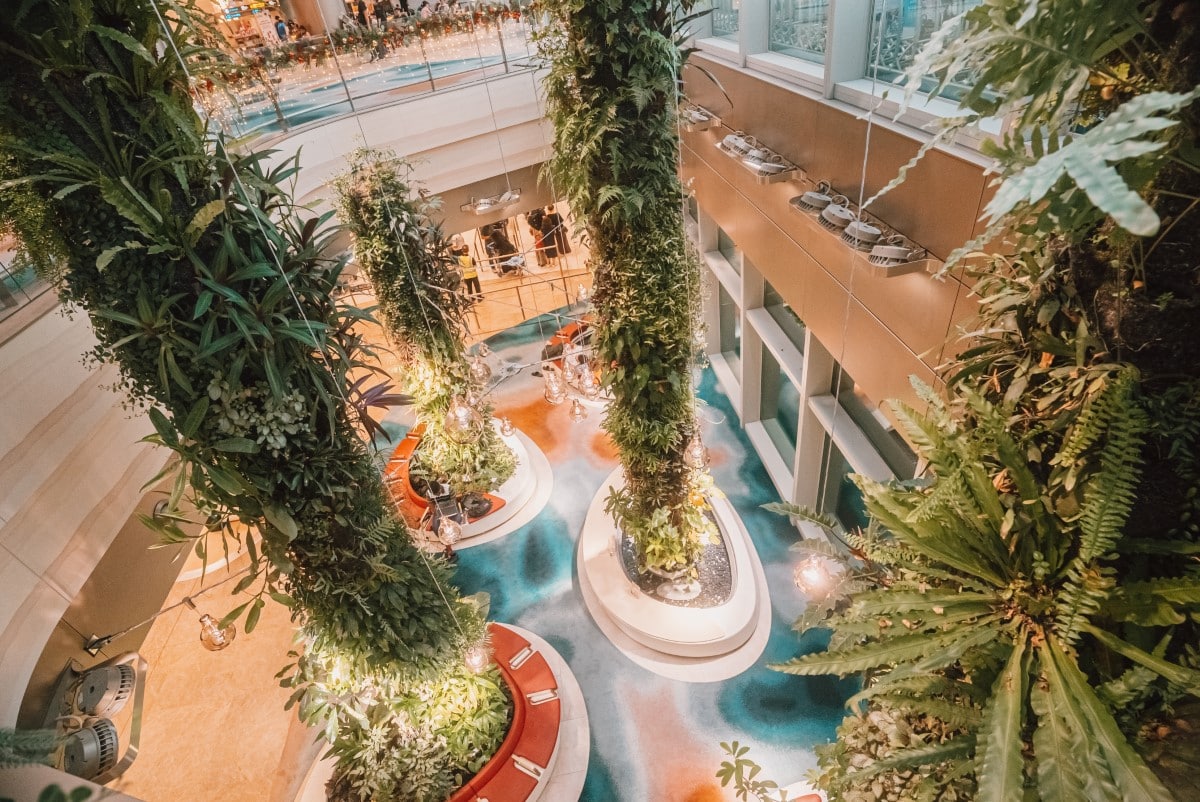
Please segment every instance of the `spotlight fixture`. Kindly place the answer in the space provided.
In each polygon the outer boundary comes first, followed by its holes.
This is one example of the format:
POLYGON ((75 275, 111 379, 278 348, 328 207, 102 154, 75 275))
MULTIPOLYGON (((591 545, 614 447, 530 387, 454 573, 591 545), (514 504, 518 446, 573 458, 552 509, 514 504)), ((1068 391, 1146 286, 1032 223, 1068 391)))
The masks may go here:
POLYGON ((460 205, 460 211, 481 215, 489 214, 493 212, 519 203, 521 198, 521 188, 513 188, 496 195, 477 199, 473 198, 466 204, 460 205))
POLYGON ((585 419, 588 415, 587 411, 579 399, 572 399, 569 414, 570 419, 574 422, 579 422, 585 419))

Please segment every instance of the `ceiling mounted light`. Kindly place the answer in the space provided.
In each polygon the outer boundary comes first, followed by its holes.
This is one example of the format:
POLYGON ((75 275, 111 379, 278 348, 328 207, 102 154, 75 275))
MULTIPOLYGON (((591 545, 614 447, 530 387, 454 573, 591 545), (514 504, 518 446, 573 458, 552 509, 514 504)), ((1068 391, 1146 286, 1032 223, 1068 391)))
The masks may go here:
POLYGON ((481 215, 488 214, 515 205, 521 201, 521 188, 511 188, 502 193, 478 199, 473 198, 467 203, 460 206, 460 211, 481 215))

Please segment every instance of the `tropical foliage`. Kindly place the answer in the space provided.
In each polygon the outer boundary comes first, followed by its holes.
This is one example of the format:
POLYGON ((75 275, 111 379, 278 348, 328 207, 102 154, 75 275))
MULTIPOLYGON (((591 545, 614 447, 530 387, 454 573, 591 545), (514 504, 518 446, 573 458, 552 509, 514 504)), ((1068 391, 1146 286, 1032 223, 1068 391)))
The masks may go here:
POLYGON ((910 440, 929 462, 926 479, 887 486, 860 481, 874 526, 846 538, 854 558, 829 598, 815 602, 796 627, 831 627, 830 648, 777 666, 793 674, 863 673, 866 681, 835 743, 821 750, 818 783, 836 799, 1165 800, 1196 766, 1194 698, 1200 691, 1197 487, 1200 434, 1200 258, 1195 215, 1200 202, 1200 20, 1188 3, 1076 0, 1066 3, 997 0, 981 4, 938 32, 909 72, 909 94, 931 73, 941 82, 973 76, 953 128, 996 114, 1013 121, 1008 133, 990 148, 1000 172, 983 236, 957 251, 981 299, 981 323, 947 374, 947 402, 926 391, 928 416, 897 408, 910 440))
MULTIPOLYGON (((380 317, 404 369, 404 388, 414 397, 417 420, 425 426, 414 474, 447 480, 456 495, 494 490, 515 471, 515 457, 489 423, 482 426, 478 437, 459 443, 446 432, 445 421, 454 398, 467 399, 480 389, 472 379, 463 346, 464 318, 470 299, 460 291, 457 264, 439 227, 429 216, 436 211, 435 201, 413 197, 413 188, 406 182, 407 166, 393 156, 365 149, 352 156, 350 169, 334 182, 340 218, 354 234, 356 259, 370 279, 378 301, 380 317)), ((490 417, 490 407, 479 402, 479 411, 486 422, 490 417)))
MULTIPOLYGON (((254 595, 225 618, 245 617, 245 630, 253 630, 268 596, 289 606, 308 638, 307 654, 313 662, 343 661, 399 683, 445 680, 484 633, 481 606, 458 598, 445 563, 419 552, 394 514, 359 427, 373 397, 347 377, 371 369, 370 354, 354 327, 366 314, 335 299, 341 262, 328 258, 323 221, 294 206, 282 186, 296 171, 293 161, 269 169, 265 153, 234 154, 209 137, 193 109, 187 64, 204 54, 202 13, 188 3, 173 4, 166 15, 146 0, 74 0, 55 4, 24 2, 0 18, 0 49, 7 67, 0 79, 0 218, 42 257, 62 257, 40 267, 58 281, 63 300, 87 313, 98 340, 93 357, 117 363, 131 406, 145 414, 171 457, 160 478, 170 481, 167 537, 185 540, 184 500, 216 529, 240 522, 254 569, 235 586, 254 595)), ((382 699, 364 721, 355 717, 339 696, 313 714, 336 722, 324 731, 337 747, 360 736, 353 728, 386 716, 393 699, 382 699)), ((449 775, 459 775, 478 757, 437 752, 449 775)), ((311 677, 298 670, 291 678, 303 698, 321 693, 311 677)), ((478 690, 483 710, 492 711, 497 697, 484 677, 478 690)), ((359 753, 346 748, 338 772, 349 773, 359 753)))
POLYGON ((603 423, 619 451, 626 485, 610 497, 607 509, 622 530, 632 537, 644 565, 666 570, 693 566, 711 533, 705 518, 690 505, 697 477, 682 457, 697 428, 690 376, 698 318, 699 294, 698 261, 683 231, 682 189, 677 174, 677 80, 682 58, 674 37, 677 14, 690 9, 690 1, 585 2, 581 0, 550 0, 541 6, 553 19, 539 35, 539 48, 551 64, 544 84, 548 115, 556 126, 550 173, 586 225, 595 277, 596 337, 594 343, 603 383, 613 397, 603 423))

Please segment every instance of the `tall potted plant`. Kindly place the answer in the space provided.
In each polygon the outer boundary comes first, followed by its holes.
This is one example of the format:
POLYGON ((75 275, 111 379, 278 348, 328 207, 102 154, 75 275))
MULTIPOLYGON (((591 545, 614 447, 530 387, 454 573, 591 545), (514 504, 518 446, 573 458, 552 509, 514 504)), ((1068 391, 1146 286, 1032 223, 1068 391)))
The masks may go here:
MULTIPOLYGON (((189 2, 166 5, 146 0, 23 5, 0 19, 0 50, 8 67, 0 78, 0 216, 32 249, 68 303, 87 312, 98 341, 93 357, 117 363, 130 404, 148 415, 157 441, 173 452, 163 477, 171 477, 170 510, 177 520, 185 496, 205 517, 242 521, 253 570, 236 585, 254 597, 230 613, 252 631, 268 596, 290 606, 308 639, 305 655, 288 674, 305 720, 321 724, 337 755, 343 798, 437 799, 478 766, 500 741, 507 712, 494 674, 468 675, 462 661, 483 637, 484 612, 477 600, 459 598, 445 563, 419 553, 395 515, 358 429, 367 404, 347 379, 368 353, 354 326, 365 315, 334 300, 341 263, 327 258, 321 218, 305 217, 282 188, 294 164, 266 170, 263 153, 236 155, 208 137, 192 106, 189 57, 204 54, 200 13, 189 2), (424 718, 421 707, 447 705, 430 687, 447 689, 458 706, 451 715, 424 718), (419 792, 396 791, 413 776, 402 765, 416 755, 424 768, 419 792)), ((163 527, 170 537, 187 538, 176 521, 163 527)))
POLYGON ((595 276, 596 352, 602 382, 612 397, 603 422, 620 455, 625 484, 608 498, 607 510, 622 531, 633 539, 643 567, 661 570, 692 570, 714 529, 707 517, 696 471, 686 463, 685 453, 697 431, 691 375, 698 320, 700 267, 684 232, 682 213, 683 192, 677 174, 677 79, 683 56, 674 39, 677 9, 689 10, 692 3, 646 0, 618 5, 550 0, 541 6, 554 20, 539 33, 539 47, 550 63, 545 85, 548 115, 555 125, 554 154, 548 170, 586 224, 595 276))

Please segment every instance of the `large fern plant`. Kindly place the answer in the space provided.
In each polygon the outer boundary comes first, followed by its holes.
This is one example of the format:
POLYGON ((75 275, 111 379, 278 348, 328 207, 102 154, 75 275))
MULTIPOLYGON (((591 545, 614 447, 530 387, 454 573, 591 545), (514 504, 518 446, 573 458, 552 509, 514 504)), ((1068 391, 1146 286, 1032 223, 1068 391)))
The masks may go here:
POLYGON ((1055 452, 1029 462, 1037 432, 1016 436, 1009 432, 1009 410, 965 392, 967 426, 927 392, 933 413, 925 418, 902 406, 899 415, 933 474, 931 482, 893 488, 860 479, 870 514, 879 527, 850 539, 865 565, 830 619, 819 604, 796 627, 829 626, 835 634, 828 650, 799 657, 776 668, 798 674, 867 672, 869 683, 850 703, 867 703, 871 709, 931 716, 952 728, 950 737, 916 741, 879 759, 835 760, 825 783, 841 793, 917 767, 942 766, 925 786, 931 800, 962 777, 973 777, 978 799, 1166 800, 1173 798, 1140 758, 1115 718, 1110 687, 1133 672, 1165 695, 1200 692, 1200 672, 1163 626, 1200 610, 1200 584, 1189 578, 1130 577, 1121 561, 1135 559, 1122 531, 1134 502, 1147 417, 1140 405, 1134 373, 1125 371, 1087 403, 1055 452))

